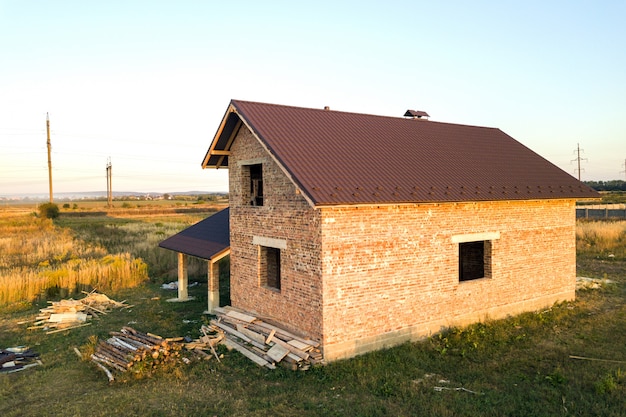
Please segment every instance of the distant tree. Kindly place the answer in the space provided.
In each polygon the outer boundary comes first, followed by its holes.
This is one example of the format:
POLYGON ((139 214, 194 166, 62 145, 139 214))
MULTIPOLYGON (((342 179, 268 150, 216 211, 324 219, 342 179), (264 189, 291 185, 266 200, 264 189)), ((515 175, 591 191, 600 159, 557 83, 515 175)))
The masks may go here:
POLYGON ((39 213, 40 217, 44 218, 53 219, 58 217, 59 215, 59 208, 56 204, 52 203, 43 203, 38 206, 39 213))
POLYGON ((585 184, 597 191, 626 191, 626 181, 620 180, 611 180, 609 181, 585 181, 585 184))
POLYGON ((70 204, 68 203, 64 203, 63 206, 64 209, 68 209, 70 208, 70 204))

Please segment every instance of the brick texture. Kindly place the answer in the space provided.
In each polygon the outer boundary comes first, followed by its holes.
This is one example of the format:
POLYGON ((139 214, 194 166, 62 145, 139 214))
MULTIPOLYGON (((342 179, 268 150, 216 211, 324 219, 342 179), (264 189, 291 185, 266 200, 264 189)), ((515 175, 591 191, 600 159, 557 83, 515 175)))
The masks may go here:
POLYGON ((312 208, 298 192, 297 188, 249 131, 244 126, 233 144, 229 161, 231 228, 231 300, 233 305, 273 319, 322 343, 326 360, 346 358, 372 350, 427 336, 451 325, 463 325, 487 318, 496 318, 545 307, 557 301, 574 299, 575 293, 575 213, 573 200, 547 200, 421 204, 312 208), (497 232, 499 237, 486 244, 491 257, 486 264, 486 278, 459 282, 459 243, 454 243, 452 236, 497 232), (281 250, 281 290, 261 285, 259 271, 259 246, 252 244, 253 236, 286 240, 286 248, 281 250), (252 207, 249 201, 249 180, 244 166, 251 161, 263 165, 264 206, 252 207))

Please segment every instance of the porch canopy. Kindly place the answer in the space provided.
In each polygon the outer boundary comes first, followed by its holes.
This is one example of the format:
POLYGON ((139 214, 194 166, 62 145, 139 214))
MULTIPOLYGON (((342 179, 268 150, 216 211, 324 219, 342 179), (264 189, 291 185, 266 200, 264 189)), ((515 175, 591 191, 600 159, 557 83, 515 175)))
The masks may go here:
POLYGON ((219 306, 219 271, 215 268, 217 261, 230 253, 229 214, 229 208, 226 208, 158 243, 160 247, 178 252, 178 301, 184 301, 188 299, 187 287, 188 283, 186 256, 192 256, 207 260, 209 264, 208 273, 208 309, 210 313, 214 307, 219 306))

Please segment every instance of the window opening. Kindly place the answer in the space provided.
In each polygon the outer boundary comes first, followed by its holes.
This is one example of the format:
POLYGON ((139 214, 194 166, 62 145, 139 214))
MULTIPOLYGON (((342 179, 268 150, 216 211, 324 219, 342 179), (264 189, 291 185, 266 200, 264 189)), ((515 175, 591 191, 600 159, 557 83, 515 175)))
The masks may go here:
POLYGON ((489 277, 491 274, 491 246, 490 241, 476 241, 474 242, 464 242, 459 244, 459 281, 466 281, 489 277))
POLYGON ((281 253, 280 249, 270 247, 260 246, 259 260, 260 264, 260 284, 263 286, 279 290, 281 289, 281 253))
POLYGON ((263 185, 262 168, 262 164, 258 164, 249 166, 250 178, 250 195, 251 197, 250 202, 252 206, 263 206, 263 185))

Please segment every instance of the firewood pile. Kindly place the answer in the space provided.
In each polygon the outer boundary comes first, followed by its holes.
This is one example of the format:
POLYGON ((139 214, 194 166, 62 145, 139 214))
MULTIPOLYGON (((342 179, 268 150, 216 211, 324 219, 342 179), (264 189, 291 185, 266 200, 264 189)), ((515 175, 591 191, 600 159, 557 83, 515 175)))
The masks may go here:
POLYGON ((211 329, 221 329, 226 336, 221 342, 230 350, 235 349, 260 366, 264 366, 270 369, 275 369, 277 363, 294 370, 308 370, 311 365, 323 363, 323 356, 318 342, 306 339, 243 312, 230 307, 214 309, 218 318, 210 321, 211 329))
POLYGON ((84 298, 77 300, 71 299, 56 301, 47 301, 51 305, 45 308, 39 309, 39 315, 35 318, 35 322, 27 330, 41 329, 47 330, 47 334, 89 325, 88 320, 99 317, 106 314, 116 308, 130 308, 133 306, 126 304, 124 301, 120 302, 110 299, 108 296, 95 292, 86 293, 84 298))
MULTIPOLYGON (((90 357, 91 361, 95 363, 107 376, 113 382, 116 373, 125 372, 132 372, 136 374, 154 372, 160 369, 168 369, 182 363, 189 364, 192 360, 185 354, 188 350, 192 356, 199 359, 211 359, 211 355, 204 350, 211 350, 215 356, 220 361, 213 347, 224 337, 220 335, 207 335, 194 341, 189 338, 188 342, 184 337, 165 338, 151 333, 144 333, 125 326, 118 332, 110 332, 110 338, 105 341, 99 341, 90 357)), ((82 353, 76 349, 78 355, 82 357, 82 353)))
POLYGON ((25 370, 31 367, 41 365, 41 361, 39 359, 39 354, 26 347, 21 346, 14 348, 0 349, 0 373, 11 373, 25 370))

